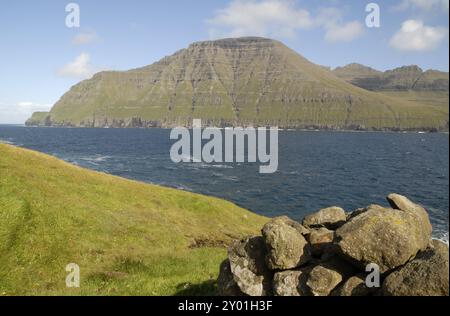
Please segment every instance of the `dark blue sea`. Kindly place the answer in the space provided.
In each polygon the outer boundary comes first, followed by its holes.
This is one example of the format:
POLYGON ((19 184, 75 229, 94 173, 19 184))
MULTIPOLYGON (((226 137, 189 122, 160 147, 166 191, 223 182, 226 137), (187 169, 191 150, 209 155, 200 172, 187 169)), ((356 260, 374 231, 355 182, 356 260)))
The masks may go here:
POLYGON ((176 164, 171 161, 169 152, 174 141, 169 139, 170 130, 156 129, 82 129, 30 128, 19 126, 0 126, 0 141, 25 147, 52 155, 81 166, 119 176, 194 192, 206 194, 230 200, 243 207, 267 216, 286 215, 298 220, 307 214, 328 206, 337 205, 349 211, 372 204, 388 205, 384 197, 393 192, 400 193, 425 206, 430 213, 436 237, 448 240, 449 206, 449 134, 385 133, 319 132, 281 131, 279 137, 279 168, 277 174, 259 174, 259 164, 226 164, 184 163, 176 164))

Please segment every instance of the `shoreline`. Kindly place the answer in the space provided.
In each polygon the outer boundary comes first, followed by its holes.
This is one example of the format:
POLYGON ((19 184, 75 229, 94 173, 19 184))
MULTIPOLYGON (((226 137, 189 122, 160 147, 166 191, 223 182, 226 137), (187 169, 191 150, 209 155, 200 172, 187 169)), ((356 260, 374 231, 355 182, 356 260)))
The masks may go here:
MULTIPOLYGON (((445 130, 423 129, 356 129, 329 129, 325 128, 321 129, 295 128, 278 128, 278 131, 283 132, 314 132, 321 133, 319 132, 340 133, 368 133, 413 134, 449 134, 449 131, 445 130)), ((182 127, 192 129, 192 126, 160 127, 96 127, 74 126, 42 126, 22 124, 0 124, 0 126, 33 128, 76 129, 96 129, 133 130, 170 130, 177 127, 182 127)), ((226 128, 233 128, 232 126, 226 127, 205 126, 201 128, 216 128, 222 130, 226 128)), ((262 126, 248 126, 242 128, 258 128, 262 126)))

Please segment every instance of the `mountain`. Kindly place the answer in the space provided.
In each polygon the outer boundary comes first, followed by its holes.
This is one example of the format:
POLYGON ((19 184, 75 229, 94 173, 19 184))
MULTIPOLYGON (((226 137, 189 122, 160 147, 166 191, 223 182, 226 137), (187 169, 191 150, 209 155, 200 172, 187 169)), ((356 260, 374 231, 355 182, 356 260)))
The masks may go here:
POLYGON ((213 294, 214 285, 211 280, 217 277, 218 267, 226 256, 226 245, 236 238, 259 234, 259 228, 269 220, 220 199, 137 182, 80 168, 46 155, 0 143, 0 295, 138 295, 213 294), (81 287, 77 289, 66 288, 65 266, 75 262, 81 269, 81 287))
POLYGON ((449 87, 449 73, 433 70, 423 71, 419 66, 406 66, 383 72, 378 71, 360 64, 350 64, 344 67, 339 67, 332 71, 339 77, 357 86, 368 90, 375 91, 440 91, 448 93, 449 87))
POLYGON ((430 104, 419 104, 402 99, 372 92, 355 86, 338 77, 328 69, 310 62, 280 42, 264 38, 248 37, 195 43, 184 49, 149 66, 122 72, 115 71, 101 72, 71 88, 54 106, 50 113, 44 116, 40 113, 32 117, 27 125, 91 127, 160 127, 191 126, 193 118, 200 118, 207 126, 279 126, 285 128, 397 130, 438 129, 448 129, 448 109, 430 104))

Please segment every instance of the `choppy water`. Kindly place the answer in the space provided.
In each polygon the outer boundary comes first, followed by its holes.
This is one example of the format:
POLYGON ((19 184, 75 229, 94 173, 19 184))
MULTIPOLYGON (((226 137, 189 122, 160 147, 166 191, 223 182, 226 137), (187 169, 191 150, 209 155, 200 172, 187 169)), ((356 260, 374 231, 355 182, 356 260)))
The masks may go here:
POLYGON ((154 129, 81 129, 31 128, 15 126, 0 126, 0 140, 53 155, 81 166, 124 177, 163 185, 224 198, 246 208, 267 216, 285 214, 297 219, 324 207, 338 205, 349 211, 374 203, 386 205, 385 196, 392 192, 403 194, 424 205, 430 213, 436 237, 448 240, 449 202, 449 134, 310 132, 288 131, 279 133, 279 171, 275 174, 263 175, 258 173, 258 164, 175 164, 170 159, 169 151, 173 142, 169 138, 170 130, 154 129))

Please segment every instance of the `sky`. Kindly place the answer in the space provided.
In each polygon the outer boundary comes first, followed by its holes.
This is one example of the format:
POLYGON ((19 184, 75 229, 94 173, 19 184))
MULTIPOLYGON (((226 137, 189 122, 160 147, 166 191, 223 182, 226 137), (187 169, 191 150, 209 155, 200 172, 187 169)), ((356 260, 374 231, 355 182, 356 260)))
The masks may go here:
POLYGON ((75 1, 53 0, 18 0, 12 1, 0 0, 0 124, 22 124, 35 111, 48 111, 70 87, 102 70, 124 70, 145 66, 188 46, 191 42, 230 37, 251 36, 262 36, 279 40, 313 62, 333 68, 355 62, 381 70, 415 64, 425 69, 449 70, 449 0, 272 0, 167 0, 163 1, 147 0, 81 0, 75 1), (377 11, 365 11, 370 3, 376 4, 379 9, 379 25, 373 25, 378 19, 371 19, 367 25, 367 16, 377 11))

